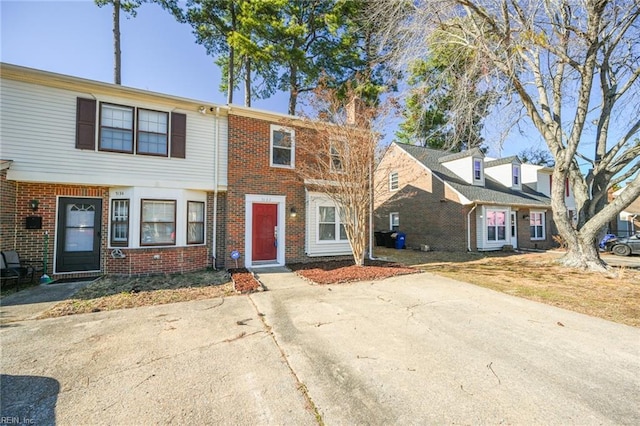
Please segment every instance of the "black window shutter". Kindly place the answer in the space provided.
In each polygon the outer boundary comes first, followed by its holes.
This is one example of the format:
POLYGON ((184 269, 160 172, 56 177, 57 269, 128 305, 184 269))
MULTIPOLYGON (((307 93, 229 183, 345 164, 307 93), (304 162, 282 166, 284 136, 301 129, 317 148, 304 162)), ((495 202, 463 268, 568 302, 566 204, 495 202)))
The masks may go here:
POLYGON ((95 137, 96 115, 96 99, 77 98, 76 148, 79 149, 95 150, 95 137))
POLYGON ((171 113, 171 157, 180 158, 186 158, 186 114, 178 113, 171 113))

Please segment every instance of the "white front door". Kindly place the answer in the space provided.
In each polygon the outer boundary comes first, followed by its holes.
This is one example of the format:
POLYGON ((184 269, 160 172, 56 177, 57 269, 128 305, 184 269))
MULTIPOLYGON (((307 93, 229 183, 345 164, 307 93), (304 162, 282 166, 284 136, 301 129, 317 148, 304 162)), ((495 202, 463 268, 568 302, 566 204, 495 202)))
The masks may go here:
POLYGON ((517 234, 517 212, 515 211, 511 211, 510 216, 510 225, 511 245, 512 245, 514 249, 518 247, 517 234))

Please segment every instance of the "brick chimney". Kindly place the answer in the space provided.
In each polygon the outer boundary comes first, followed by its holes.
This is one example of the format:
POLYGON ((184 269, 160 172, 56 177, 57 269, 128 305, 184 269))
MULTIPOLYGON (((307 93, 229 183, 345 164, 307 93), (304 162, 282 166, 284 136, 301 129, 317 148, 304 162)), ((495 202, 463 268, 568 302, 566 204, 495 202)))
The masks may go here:
POLYGON ((364 103, 359 97, 354 97, 346 106, 347 120, 347 124, 354 126, 363 127, 366 125, 363 112, 365 107, 364 103))

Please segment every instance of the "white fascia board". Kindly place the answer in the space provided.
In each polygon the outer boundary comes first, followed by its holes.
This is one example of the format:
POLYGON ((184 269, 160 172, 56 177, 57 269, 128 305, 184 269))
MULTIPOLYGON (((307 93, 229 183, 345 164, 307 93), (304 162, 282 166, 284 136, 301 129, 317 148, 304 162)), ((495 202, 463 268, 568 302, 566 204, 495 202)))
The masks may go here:
MULTIPOLYGON (((151 187, 213 191, 214 187, 212 182, 198 181, 186 181, 143 179, 136 178, 135 182, 125 177, 115 176, 85 175, 58 173, 34 172, 24 172, 9 170, 7 176, 7 180, 15 181, 80 185, 111 186, 130 186, 151 187)), ((226 190, 226 187, 220 187, 219 190, 226 190)))

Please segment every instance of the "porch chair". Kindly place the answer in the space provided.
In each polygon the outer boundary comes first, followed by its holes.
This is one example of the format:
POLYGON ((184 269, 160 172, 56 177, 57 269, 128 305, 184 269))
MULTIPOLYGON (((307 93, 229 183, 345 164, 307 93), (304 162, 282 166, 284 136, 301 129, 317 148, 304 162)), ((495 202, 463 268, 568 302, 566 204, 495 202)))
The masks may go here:
POLYGON ((44 270, 42 267, 38 268, 35 264, 40 262, 21 259, 17 251, 15 250, 9 250, 7 251, 2 251, 1 256, 6 269, 18 275, 18 281, 23 281, 29 279, 32 284, 34 281, 36 272, 44 270))
POLYGON ((18 272, 13 269, 8 268, 4 260, 4 256, 0 255, 0 282, 3 287, 7 283, 11 281, 15 281, 17 285, 19 283, 20 275, 18 272))

